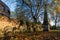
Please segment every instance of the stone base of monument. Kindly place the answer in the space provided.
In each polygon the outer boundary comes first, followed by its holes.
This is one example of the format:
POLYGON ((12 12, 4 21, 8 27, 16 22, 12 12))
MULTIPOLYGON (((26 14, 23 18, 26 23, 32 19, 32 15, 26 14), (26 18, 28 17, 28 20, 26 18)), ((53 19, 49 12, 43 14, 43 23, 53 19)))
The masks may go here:
POLYGON ((48 25, 43 25, 43 31, 48 31, 48 25))

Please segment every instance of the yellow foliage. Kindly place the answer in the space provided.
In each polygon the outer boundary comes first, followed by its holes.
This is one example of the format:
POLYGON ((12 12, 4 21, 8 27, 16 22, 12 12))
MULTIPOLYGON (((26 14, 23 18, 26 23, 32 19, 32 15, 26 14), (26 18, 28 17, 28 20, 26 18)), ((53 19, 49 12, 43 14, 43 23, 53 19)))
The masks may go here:
POLYGON ((18 27, 18 25, 19 25, 17 20, 13 19, 8 19, 8 17, 4 16, 3 15, 0 19, 0 29, 4 30, 3 29, 7 26, 12 27, 18 27))
POLYGON ((57 5, 55 8, 55 9, 57 13, 60 13, 60 9, 57 5))

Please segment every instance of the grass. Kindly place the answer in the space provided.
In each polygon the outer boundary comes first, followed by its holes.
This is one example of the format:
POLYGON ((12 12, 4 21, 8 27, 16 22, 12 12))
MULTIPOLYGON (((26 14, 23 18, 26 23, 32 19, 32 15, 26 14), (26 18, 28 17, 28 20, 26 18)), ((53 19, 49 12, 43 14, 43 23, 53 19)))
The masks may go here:
POLYGON ((49 32, 60 32, 60 30, 49 30, 49 32))

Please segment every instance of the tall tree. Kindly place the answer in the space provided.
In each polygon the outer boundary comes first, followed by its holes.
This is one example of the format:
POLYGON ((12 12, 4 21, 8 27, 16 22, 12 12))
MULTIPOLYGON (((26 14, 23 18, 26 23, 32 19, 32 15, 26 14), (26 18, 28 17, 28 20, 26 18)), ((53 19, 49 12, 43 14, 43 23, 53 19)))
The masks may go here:
POLYGON ((51 16, 51 20, 55 20, 55 25, 54 29, 56 29, 57 17, 58 19, 56 10, 57 6, 57 0, 51 0, 51 2, 48 6, 48 11, 51 15, 49 16, 51 16))
POLYGON ((59 8, 60 1, 58 0, 51 0, 53 1, 49 4, 48 11, 50 12, 51 16, 53 19, 54 21, 55 19, 55 27, 54 28, 56 29, 58 17, 59 13, 60 13, 59 8))
MULTIPOLYGON (((37 22, 40 16, 40 12, 42 12, 40 11, 42 8, 45 9, 44 6, 45 6, 45 3, 44 2, 47 1, 47 9, 45 11, 43 10, 44 11, 44 14, 45 16, 44 16, 44 21, 43 24, 45 24, 45 19, 47 19, 46 21, 48 21, 48 18, 47 18, 48 16, 47 16, 47 13, 50 13, 51 15, 50 16, 52 16, 52 18, 54 17, 55 20, 55 25, 56 25, 56 21, 57 19, 55 19, 55 18, 57 18, 57 16, 53 15, 56 14, 54 12, 57 12, 55 8, 56 7, 56 2, 57 0, 51 0, 51 2, 50 3, 48 3, 49 2, 48 0, 16 0, 17 4, 16 4, 17 6, 16 6, 16 12, 18 16, 17 16, 19 19, 22 19, 22 20, 27 20, 27 19, 32 20, 33 19, 34 22, 37 22)), ((48 22, 47 22, 47 25, 48 25, 48 22)), ((58 0, 59 1, 59 0, 58 0)), ((42 13, 43 14, 43 13, 42 13)), ((52 19, 51 20, 52 20, 52 19)))
MULTIPOLYGON (((23 12, 24 11, 25 14, 27 14, 28 17, 28 14, 29 14, 29 18, 33 19, 34 20, 34 22, 37 22, 38 18, 40 17, 38 15, 39 15, 40 9, 42 7, 40 5, 41 5, 41 3, 40 0, 20 0, 22 2, 20 3, 21 5, 19 6, 20 8, 24 6, 24 7, 28 7, 28 8, 24 9, 23 8, 21 10, 24 10, 22 11, 23 12), (26 9, 28 9, 28 12, 26 13, 27 10, 26 9), (35 2, 33 3, 33 2, 35 2), (28 13, 28 14, 27 13, 28 13)), ((22 12, 20 11, 20 13, 22 12)), ((18 0, 17 3, 18 3, 18 0)))

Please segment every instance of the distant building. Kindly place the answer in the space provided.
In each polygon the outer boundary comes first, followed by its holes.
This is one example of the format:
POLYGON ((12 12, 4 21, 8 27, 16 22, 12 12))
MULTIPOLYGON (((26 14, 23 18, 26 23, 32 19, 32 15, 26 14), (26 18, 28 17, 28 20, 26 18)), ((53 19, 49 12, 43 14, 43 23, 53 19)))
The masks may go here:
POLYGON ((9 19, 10 17, 10 10, 8 6, 0 0, 0 15, 3 15, 8 17, 9 19))

